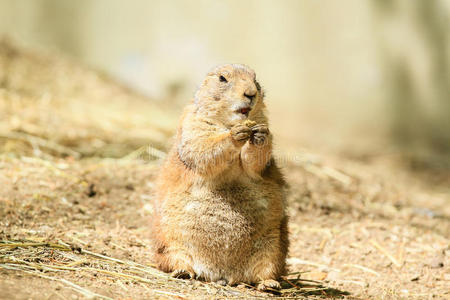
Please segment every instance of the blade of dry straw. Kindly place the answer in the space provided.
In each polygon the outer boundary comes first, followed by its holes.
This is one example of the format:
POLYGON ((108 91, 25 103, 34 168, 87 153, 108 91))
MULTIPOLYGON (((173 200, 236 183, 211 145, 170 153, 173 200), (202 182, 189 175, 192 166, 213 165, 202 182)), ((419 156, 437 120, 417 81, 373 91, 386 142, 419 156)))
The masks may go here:
POLYGON ((113 300, 112 298, 92 292, 76 284, 64 279, 60 278, 53 277, 45 275, 31 271, 23 270, 23 269, 10 266, 6 265, 0 265, 0 267, 7 269, 19 271, 36 276, 50 280, 54 281, 58 281, 68 286, 74 290, 80 293, 84 296, 91 299, 94 298, 98 298, 108 300, 113 300))
POLYGON ((377 276, 379 276, 381 275, 377 272, 369 268, 356 264, 345 264, 342 266, 347 267, 351 267, 356 268, 369 273, 373 274, 377 276))
POLYGON ((69 155, 79 159, 82 155, 78 152, 49 140, 44 139, 39 137, 24 133, 16 132, 11 132, 9 133, 0 133, 0 137, 4 138, 11 139, 19 140, 27 142, 32 145, 34 144, 47 149, 63 154, 69 155))
POLYGON ((390 259, 392 263, 398 267, 401 267, 401 265, 395 257, 394 257, 384 248, 377 242, 376 241, 371 239, 369 242, 382 253, 388 258, 390 259))

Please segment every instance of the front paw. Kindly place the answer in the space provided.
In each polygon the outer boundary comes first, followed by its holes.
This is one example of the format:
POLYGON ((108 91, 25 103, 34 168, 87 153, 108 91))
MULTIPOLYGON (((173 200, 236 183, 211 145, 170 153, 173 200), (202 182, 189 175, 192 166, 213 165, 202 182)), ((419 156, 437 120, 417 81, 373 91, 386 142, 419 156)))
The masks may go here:
POLYGON ((252 132, 252 136, 250 140, 250 143, 260 146, 267 144, 269 140, 269 136, 270 132, 267 125, 265 124, 260 124, 256 125, 251 128, 252 132))
POLYGON ((182 279, 195 279, 195 273, 192 271, 181 269, 177 269, 171 273, 171 277, 182 279))
POLYGON ((231 135, 234 140, 239 142, 243 143, 249 139, 252 134, 252 129, 250 129, 247 125, 243 124, 237 124, 231 128, 231 135))
POLYGON ((264 280, 260 282, 257 286, 257 289, 260 291, 277 290, 281 289, 281 286, 279 282, 275 280, 271 279, 267 279, 269 280, 264 280))

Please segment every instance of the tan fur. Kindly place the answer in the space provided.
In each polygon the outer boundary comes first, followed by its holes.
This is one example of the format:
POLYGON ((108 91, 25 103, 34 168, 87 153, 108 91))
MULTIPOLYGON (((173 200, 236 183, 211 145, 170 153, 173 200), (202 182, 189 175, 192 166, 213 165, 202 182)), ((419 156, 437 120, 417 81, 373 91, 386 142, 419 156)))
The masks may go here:
POLYGON ((160 269, 179 277, 195 277, 203 280, 224 282, 232 285, 242 282, 253 284, 258 282, 261 289, 279 287, 276 281, 285 273, 285 260, 288 246, 287 221, 285 210, 284 180, 271 155, 273 138, 268 130, 263 94, 256 80, 254 71, 244 65, 225 65, 216 68, 206 76, 193 101, 187 106, 181 119, 175 142, 160 172, 154 206, 153 227, 153 238, 155 242, 155 259, 160 269), (245 105, 251 108, 248 116, 239 112, 245 105))

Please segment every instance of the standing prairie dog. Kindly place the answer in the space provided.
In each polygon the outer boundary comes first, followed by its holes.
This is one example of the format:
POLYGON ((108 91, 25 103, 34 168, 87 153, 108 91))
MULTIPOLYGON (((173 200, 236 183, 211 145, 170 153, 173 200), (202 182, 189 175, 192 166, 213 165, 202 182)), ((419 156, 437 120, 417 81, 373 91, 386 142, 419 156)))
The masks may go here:
POLYGON ((160 172, 157 184, 152 228, 155 245, 155 259, 160 269, 179 278, 191 278, 231 285, 242 283, 257 284, 258 289, 280 288, 279 279, 285 272, 285 262, 288 246, 287 220, 284 193, 285 183, 282 175, 271 155, 272 149, 272 136, 269 131, 262 90, 255 78, 255 72, 245 65, 228 64, 216 68, 207 75, 191 102, 186 107, 180 122, 175 142, 160 172))

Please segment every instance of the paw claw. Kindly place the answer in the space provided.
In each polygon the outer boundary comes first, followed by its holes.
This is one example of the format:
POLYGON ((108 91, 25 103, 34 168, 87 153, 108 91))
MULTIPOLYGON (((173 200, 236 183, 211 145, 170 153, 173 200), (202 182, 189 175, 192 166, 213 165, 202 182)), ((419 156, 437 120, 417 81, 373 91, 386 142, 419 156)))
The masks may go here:
POLYGON ((269 132, 269 130, 266 124, 260 124, 256 125, 251 128, 252 132, 258 132, 266 134, 270 133, 269 132))
POLYGON ((266 135, 261 134, 259 133, 255 133, 252 140, 254 144, 259 145, 263 145, 266 140, 266 135))
POLYGON ((251 135, 252 131, 248 126, 242 124, 238 124, 231 128, 231 133, 234 140, 241 142, 243 142, 249 139, 251 135))
POLYGON ((259 283, 257 287, 258 290, 261 291, 265 291, 273 289, 277 290, 281 289, 281 286, 279 282, 275 280, 270 279, 268 280, 264 280, 259 283))
POLYGON ((252 128, 252 133, 251 143, 252 143, 259 146, 262 145, 266 144, 265 143, 268 139, 269 134, 269 130, 266 124, 259 124, 253 127, 252 128))
POLYGON ((171 277, 177 278, 180 279, 194 279, 195 277, 195 273, 191 271, 188 271, 183 269, 180 269, 176 270, 171 273, 171 277))
POLYGON ((229 282, 225 279, 219 279, 221 280, 217 280, 216 283, 217 284, 222 286, 226 286, 228 283, 229 282))

